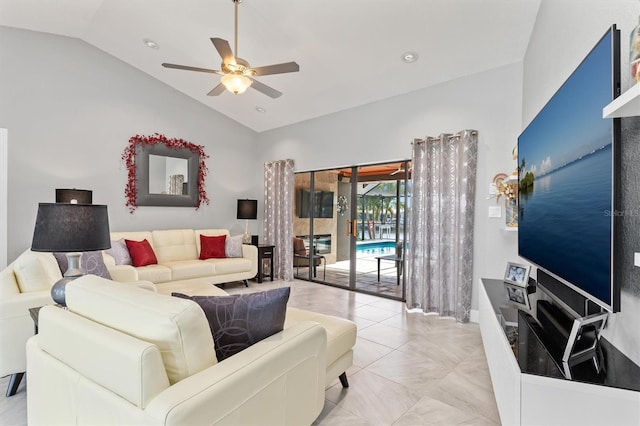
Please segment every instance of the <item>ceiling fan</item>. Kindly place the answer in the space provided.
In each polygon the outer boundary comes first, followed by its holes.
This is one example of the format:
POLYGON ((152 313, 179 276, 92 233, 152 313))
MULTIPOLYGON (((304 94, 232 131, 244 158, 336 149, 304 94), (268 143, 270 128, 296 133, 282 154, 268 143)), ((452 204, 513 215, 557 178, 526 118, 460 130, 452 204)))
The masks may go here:
POLYGON ((238 6, 243 0, 233 0, 235 12, 234 32, 235 42, 234 51, 232 51, 228 41, 220 38, 211 38, 212 43, 222 58, 221 70, 215 70, 204 68, 166 63, 162 63, 162 67, 184 70, 216 74, 222 76, 219 84, 210 91, 207 95, 212 96, 217 96, 224 92, 225 89, 235 94, 239 94, 244 93, 249 86, 272 98, 276 98, 281 97, 282 93, 254 79, 255 76, 260 76, 293 72, 298 72, 300 67, 296 62, 290 62, 264 66, 251 68, 247 61, 238 57, 238 6))

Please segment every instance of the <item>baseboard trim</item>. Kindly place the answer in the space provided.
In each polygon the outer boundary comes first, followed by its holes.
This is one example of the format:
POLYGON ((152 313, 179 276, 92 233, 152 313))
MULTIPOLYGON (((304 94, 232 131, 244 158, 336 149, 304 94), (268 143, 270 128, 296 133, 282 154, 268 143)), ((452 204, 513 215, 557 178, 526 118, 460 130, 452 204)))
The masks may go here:
POLYGON ((477 323, 479 323, 479 311, 477 310, 471 310, 470 313, 470 322, 477 323))

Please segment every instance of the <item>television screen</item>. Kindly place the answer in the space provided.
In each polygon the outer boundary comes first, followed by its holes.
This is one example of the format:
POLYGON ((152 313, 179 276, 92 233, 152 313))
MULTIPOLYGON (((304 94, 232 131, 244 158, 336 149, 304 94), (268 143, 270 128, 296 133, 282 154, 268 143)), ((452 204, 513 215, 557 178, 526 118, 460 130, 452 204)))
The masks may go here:
POLYGON ((613 303, 617 299, 613 263, 613 235, 616 205, 617 160, 619 133, 619 119, 602 119, 602 110, 619 92, 619 34, 613 25, 518 138, 519 208, 518 229, 518 249, 520 255, 560 279, 575 290, 609 310, 617 310, 613 303))
MULTIPOLYGON (((328 191, 315 191, 313 199, 314 205, 313 210, 314 214, 314 218, 333 218, 333 204, 334 192, 328 191)), ((311 192, 306 189, 299 189, 297 195, 297 200, 298 218, 309 218, 311 211, 311 192)))

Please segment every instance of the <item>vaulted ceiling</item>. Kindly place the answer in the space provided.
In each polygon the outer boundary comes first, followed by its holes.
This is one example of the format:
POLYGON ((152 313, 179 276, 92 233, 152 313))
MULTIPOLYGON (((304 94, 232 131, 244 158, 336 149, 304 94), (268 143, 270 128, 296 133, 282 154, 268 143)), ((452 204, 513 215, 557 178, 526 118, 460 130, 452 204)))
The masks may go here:
POLYGON ((541 0, 244 0, 239 7, 239 55, 255 66, 294 61, 300 65, 300 72, 259 77, 259 81, 284 93, 280 98, 272 99, 254 90, 237 95, 226 92, 216 97, 206 95, 219 81, 220 77, 213 74, 165 69, 159 64, 167 62, 220 70, 220 58, 210 41, 211 37, 224 38, 234 45, 234 4, 230 0, 0 0, 0 25, 15 27, 78 38, 133 66, 215 110, 258 132, 287 125, 413 91, 447 81, 523 60, 541 0), (400 58, 408 50, 417 53, 420 59, 413 63, 405 63, 400 58), (154 50, 143 43, 144 38, 155 41, 160 48, 154 50))

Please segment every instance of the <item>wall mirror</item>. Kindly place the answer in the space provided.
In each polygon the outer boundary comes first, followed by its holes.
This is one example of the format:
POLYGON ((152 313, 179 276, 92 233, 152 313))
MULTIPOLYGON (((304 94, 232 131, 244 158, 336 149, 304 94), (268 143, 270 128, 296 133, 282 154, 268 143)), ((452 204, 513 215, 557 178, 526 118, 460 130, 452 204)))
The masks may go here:
POLYGON ((195 207, 199 205, 198 177, 200 158, 199 154, 185 148, 173 148, 161 143, 151 145, 140 145, 136 147, 135 159, 136 171, 136 205, 141 206, 174 206, 195 207))

